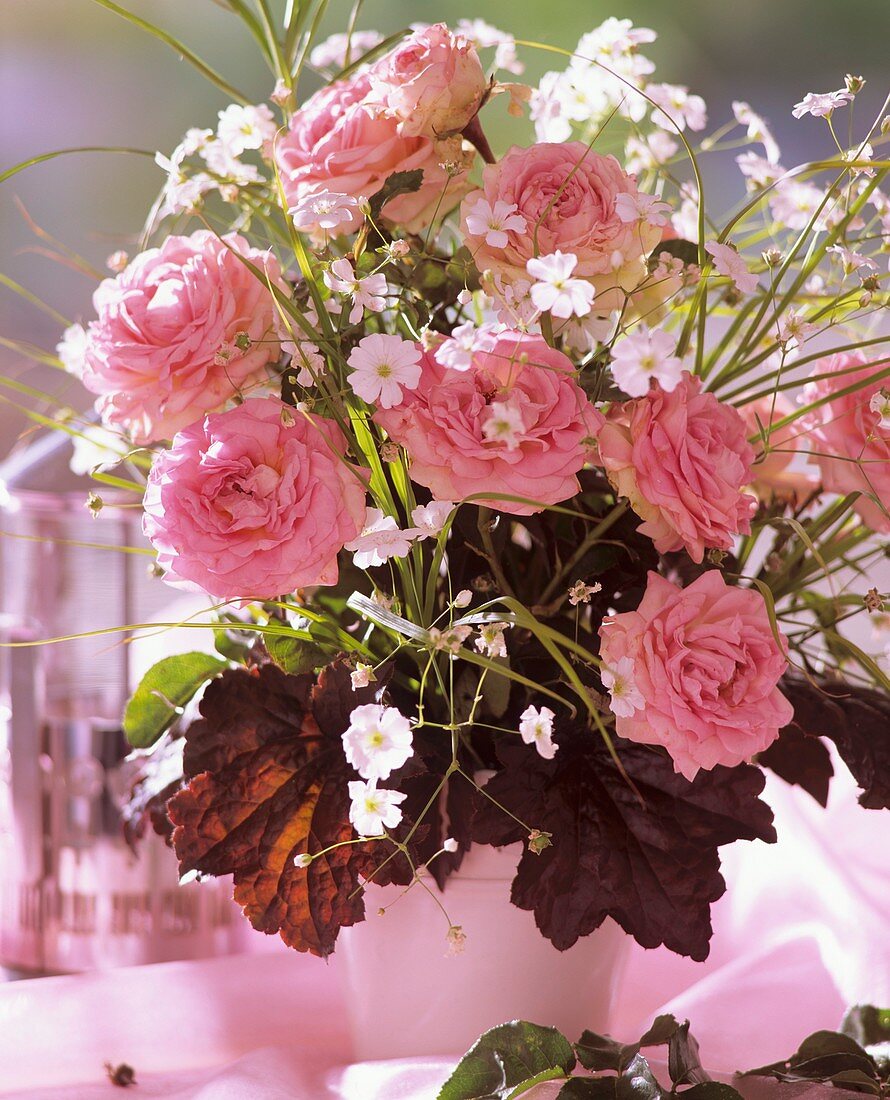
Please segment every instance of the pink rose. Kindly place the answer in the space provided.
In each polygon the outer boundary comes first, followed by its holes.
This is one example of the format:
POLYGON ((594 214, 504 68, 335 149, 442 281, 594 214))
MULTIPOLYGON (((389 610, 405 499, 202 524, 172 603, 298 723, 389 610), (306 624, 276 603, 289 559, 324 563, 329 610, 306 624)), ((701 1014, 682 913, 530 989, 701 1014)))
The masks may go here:
POLYGON ((890 429, 881 426, 881 416, 869 406, 873 397, 889 384, 887 377, 878 377, 887 367, 887 362, 870 363, 862 352, 828 356, 814 363, 813 375, 829 374, 828 378, 809 381, 802 392, 805 403, 827 398, 831 399, 805 415, 800 422, 820 471, 824 489, 841 494, 859 492, 863 493, 854 506, 864 522, 876 532, 890 534, 890 429), (855 392, 841 395, 840 390, 857 385, 855 392))
POLYGON ((371 101, 400 122, 400 132, 407 136, 422 135, 433 138, 460 132, 479 111, 488 83, 474 45, 461 35, 452 33, 444 23, 438 23, 416 31, 404 39, 399 46, 380 59, 370 70, 371 101))
POLYGON ((625 173, 615 158, 594 153, 583 141, 563 143, 540 143, 528 148, 512 147, 500 161, 483 169, 483 189, 466 195, 461 208, 461 230, 479 271, 491 271, 503 285, 527 279, 526 264, 529 259, 558 251, 574 254, 578 260, 575 276, 589 279, 597 291, 593 310, 600 315, 622 306, 624 293, 637 287, 647 276, 645 259, 661 238, 661 229, 645 220, 622 220, 622 203, 616 208, 616 198, 625 194, 635 200, 639 193, 634 177, 625 173), (508 229, 504 246, 488 243, 504 240, 502 236, 469 232, 467 218, 481 198, 493 209, 498 202, 507 204, 526 226, 508 229))
POLYGON ((684 371, 680 384, 669 394, 655 384, 647 396, 612 407, 598 439, 600 459, 618 495, 627 498, 635 512, 645 521, 639 530, 652 538, 659 553, 685 549, 696 562, 702 562, 705 548, 730 549, 735 535, 750 532, 750 519, 757 502, 741 489, 750 482, 754 450, 747 441, 748 431, 741 415, 733 408, 718 401, 713 394, 701 391, 701 381, 684 371))
MULTIPOLYGON (((292 207, 320 191, 367 199, 379 191, 390 174, 419 168, 424 172, 421 190, 393 198, 385 207, 385 218, 415 233, 427 225, 445 192, 439 212, 446 213, 463 192, 458 180, 449 178, 439 164, 445 158, 428 138, 400 134, 398 120, 387 116, 368 101, 369 75, 364 71, 347 81, 337 82, 319 90, 292 117, 289 130, 275 143, 275 156, 286 198, 292 207)), ((356 232, 364 219, 357 210, 348 221, 340 222, 338 233, 356 232)))
POLYGON ((780 392, 774 396, 767 396, 738 408, 745 421, 749 438, 756 435, 755 456, 750 487, 761 500, 803 498, 816 487, 814 479, 804 471, 794 471, 789 468, 796 454, 802 453, 803 432, 799 420, 777 429, 770 427, 794 412, 794 407, 780 392), (769 449, 765 449, 761 434, 767 432, 769 449))
POLYGON ((267 273, 271 281, 282 286, 279 262, 270 254, 255 249, 234 233, 222 239, 203 229, 189 236, 170 236, 162 245, 139 254, 116 278, 103 280, 93 296, 97 319, 88 325, 83 382, 98 398, 96 405, 106 425, 125 432, 139 445, 167 438, 208 411, 222 407, 240 388, 265 377, 265 367, 279 357, 280 347, 275 334, 276 307, 268 287, 242 263, 239 254, 267 273), (239 333, 246 333, 250 345, 242 351, 235 342, 239 333))
POLYGON ((785 651, 776 642, 762 596, 754 590, 727 586, 719 570, 708 570, 686 588, 679 588, 654 572, 649 572, 646 592, 638 609, 605 621, 600 629, 603 672, 608 681, 610 671, 617 681, 612 690, 617 734, 636 742, 665 746, 677 770, 691 781, 701 767, 707 771, 718 765, 735 766, 767 748, 793 717, 793 708, 776 686, 787 665, 785 651))
POLYGON ((577 474, 587 459, 591 438, 603 421, 575 381, 573 364, 564 354, 548 346, 540 336, 511 332, 499 333, 490 350, 474 352, 468 370, 455 370, 440 364, 430 352, 423 355, 421 379, 414 390, 403 389, 401 403, 390 409, 378 409, 373 416, 394 441, 406 448, 411 462, 411 478, 430 489, 437 500, 460 500, 482 492, 486 498, 475 502, 524 516, 573 496, 579 489, 577 474), (498 499, 501 495, 521 497, 536 503, 498 499))
POLYGON ((170 450, 157 453, 145 493, 143 530, 158 552, 158 562, 170 583, 201 590, 217 598, 273 598, 305 586, 335 584, 338 578, 337 555, 345 543, 360 534, 366 513, 365 490, 359 472, 342 461, 347 446, 339 428, 330 421, 295 413, 283 423, 284 404, 275 398, 253 398, 225 412, 210 415, 177 434, 170 450))

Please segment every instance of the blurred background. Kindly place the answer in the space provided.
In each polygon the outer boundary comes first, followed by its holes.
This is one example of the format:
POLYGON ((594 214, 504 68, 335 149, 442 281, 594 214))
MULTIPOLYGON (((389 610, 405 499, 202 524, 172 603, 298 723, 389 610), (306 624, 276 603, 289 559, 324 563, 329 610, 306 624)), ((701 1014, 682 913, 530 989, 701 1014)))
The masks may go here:
MULTIPOLYGON (((193 637, 179 645, 166 635, 155 650, 136 655, 115 636, 64 646, 0 650, 0 962, 30 972, 88 968, 229 951, 244 938, 227 897, 227 882, 179 888, 169 851, 154 837, 138 862, 122 842, 116 805, 134 780, 120 762, 125 750, 118 722, 129 681, 164 653, 197 647, 193 637)), ((169 154, 189 126, 213 127, 227 99, 170 49, 91 0, 0 0, 0 172, 41 153, 84 146, 127 146, 148 154, 83 153, 39 163, 0 185, 0 375, 55 395, 54 403, 27 402, 51 416, 59 403, 84 410, 90 402, 78 383, 55 369, 29 361, 7 343, 27 343, 52 353, 66 322, 89 320, 95 280, 45 254, 45 232, 104 272, 106 256, 119 249, 130 251, 164 177, 151 158, 156 149, 169 154), (2 285, 6 276, 47 302, 47 313, 2 285)), ((742 98, 771 122, 787 167, 831 152, 826 126, 813 119, 793 120, 790 107, 807 92, 837 89, 849 71, 870 81, 856 105, 860 127, 871 121, 887 89, 890 0, 748 0, 744 5, 691 0, 474 0, 365 0, 357 25, 390 34, 411 23, 479 18, 525 39, 572 50, 581 36, 612 14, 658 31, 658 42, 644 50, 657 64, 656 80, 687 85, 709 104, 709 132, 732 118, 731 101, 742 98)), ((160 582, 147 583, 146 558, 102 552, 106 546, 138 543, 138 510, 106 508, 95 523, 83 507, 84 494, 56 497, 67 463, 67 450, 10 481, 11 497, 2 498, 10 467, 0 468, 0 517, 22 538, 0 544, 0 638, 15 640, 185 615, 160 582)), ((124 0, 134 14, 170 30, 254 102, 266 100, 274 82, 241 22, 213 0, 124 0)), ((731 153, 704 162, 709 208, 718 216, 744 194, 731 153)), ((14 391, 0 386, 0 460, 35 440, 14 391)), ((486 110, 486 129, 495 151, 532 140, 531 124, 508 118, 503 101, 486 110)), ((525 82, 534 84, 547 69, 564 69, 568 58, 521 46, 525 82)), ((345 28, 354 0, 331 0, 320 37, 345 28)), ((312 93, 318 80, 308 73, 301 95, 312 93)))

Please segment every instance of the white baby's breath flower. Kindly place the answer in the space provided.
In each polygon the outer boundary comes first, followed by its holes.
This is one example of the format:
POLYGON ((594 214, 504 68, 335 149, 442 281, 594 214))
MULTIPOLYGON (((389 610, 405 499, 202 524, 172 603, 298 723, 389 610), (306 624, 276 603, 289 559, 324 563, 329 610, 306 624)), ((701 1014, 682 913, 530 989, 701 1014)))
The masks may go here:
POLYGON ((507 650, 504 635, 506 628, 511 624, 501 623, 485 623, 479 629, 479 635, 475 640, 474 645, 477 651, 490 658, 507 657, 507 650))
POLYGON ((401 530, 394 517, 386 515, 380 509, 368 508, 364 527, 360 535, 345 544, 344 549, 353 552, 353 560, 356 567, 363 569, 381 565, 391 557, 404 557, 409 553, 413 540, 419 535, 416 529, 401 530))
POLYGON ((509 452, 515 450, 520 446, 520 441, 517 437, 525 431, 525 425, 522 411, 512 397, 503 402, 493 401, 489 407, 486 420, 482 426, 483 435, 488 442, 503 444, 509 452))
POLYGON ((707 123, 707 112, 704 100, 698 95, 690 94, 686 87, 664 83, 660 84, 647 84, 646 95, 658 105, 652 114, 653 124, 671 132, 688 129, 695 131, 703 130, 707 123))
POLYGON ((353 691, 368 687, 370 683, 376 681, 376 677, 372 666, 358 661, 354 670, 350 674, 351 686, 353 691))
POLYGON ((532 300, 537 309, 550 313, 555 317, 565 319, 574 316, 584 316, 590 313, 594 297, 594 288, 588 281, 571 277, 577 265, 577 258, 574 254, 557 251, 551 254, 529 259, 526 265, 527 272, 534 279, 530 291, 532 300))
POLYGON ((676 339, 662 329, 650 330, 646 323, 641 323, 629 334, 617 341, 613 348, 610 368, 615 381, 625 393, 632 397, 643 397, 648 393, 651 381, 655 379, 665 392, 672 392, 681 380, 683 369, 682 360, 674 354, 676 350, 676 339))
POLYGON ((825 251, 839 256, 845 275, 850 275, 862 269, 866 270, 877 271, 877 266, 872 259, 865 255, 851 250, 841 245, 831 245, 825 251))
POLYGON ((540 756, 545 759, 552 759, 558 750, 558 745, 552 741, 554 712, 549 708, 545 706, 539 709, 530 705, 520 716, 519 734, 525 744, 534 744, 540 756))
POLYGON ((457 593, 452 602, 452 606, 457 609, 463 609, 469 606, 472 601, 472 592, 468 589, 462 589, 457 593))
POLYGON ((602 586, 598 581, 590 585, 579 579, 571 587, 568 591, 568 597, 570 605, 575 606, 589 603, 592 595, 596 594, 602 590, 602 586))
POLYGON ((83 325, 76 323, 67 327, 63 332, 62 337, 56 348, 56 353, 65 370, 76 377, 81 378, 83 374, 88 342, 87 332, 83 325))
POLYGON ((493 206, 484 198, 479 198, 466 214, 466 224, 470 235, 483 237, 489 247, 503 249, 508 245, 508 231, 523 232, 527 227, 526 219, 518 213, 518 204, 496 200, 493 206))
POLYGON ((327 191, 323 191, 305 197, 288 210, 296 228, 305 231, 329 230, 336 229, 341 223, 354 221, 360 200, 353 196, 327 191))
POLYGON ((869 402, 869 409, 879 417, 878 423, 876 427, 883 432, 890 431, 890 390, 882 387, 879 391, 872 395, 869 402))
POLYGON ((418 533, 418 539, 422 540, 428 537, 435 537, 441 532, 455 506, 451 501, 431 501, 429 504, 415 507, 411 513, 411 520, 418 533))
POLYGON ((408 795, 396 791, 376 789, 375 781, 367 782, 353 781, 348 783, 348 790, 351 801, 349 819, 358 836, 375 837, 383 835, 385 829, 395 828, 403 818, 399 805, 408 795))
POLYGON ((627 192, 621 192, 616 196, 614 205, 615 211, 621 221, 627 223, 645 221, 654 226, 663 226, 667 224, 667 217, 671 212, 671 207, 656 196, 638 192, 632 194, 627 192))
POLYGON ((792 115, 799 119, 808 114, 818 118, 829 118, 836 109, 846 106, 853 100, 854 96, 848 90, 842 89, 827 93, 807 93, 802 100, 795 105, 792 110, 792 115))
POLYGON ((348 380, 353 392, 370 404, 376 402, 383 408, 392 408, 400 403, 402 396, 402 388, 415 389, 421 377, 421 352, 413 342, 405 340, 398 336, 378 333, 365 336, 352 351, 347 361, 352 370, 348 380))
POLYGON ((366 779, 386 779, 394 771, 403 766, 413 753, 413 735, 409 721, 398 709, 377 704, 364 704, 353 709, 350 715, 349 726, 341 737, 347 761, 366 779))
POLYGON ((761 116, 755 113, 748 103, 740 101, 734 101, 732 105, 734 117, 739 124, 747 128, 746 136, 749 142, 757 142, 763 145, 766 158, 769 163, 774 165, 778 163, 780 155, 779 147, 766 122, 761 116))
POLYGON ((455 839, 450 837, 443 840, 443 851, 450 853, 455 853, 458 849, 458 841, 455 839))
POLYGON ((382 312, 386 307, 385 297, 387 290, 386 276, 380 273, 358 276, 349 260, 344 257, 333 262, 330 268, 324 272, 323 278, 326 285, 332 290, 350 298, 353 304, 349 317, 350 324, 355 324, 362 319, 365 309, 375 312, 382 312))
POLYGON ((294 866, 300 869, 304 869, 309 867, 313 861, 313 857, 307 853, 300 853, 294 857, 293 862, 294 866))
POLYGON ((278 126, 270 109, 265 103, 254 106, 244 106, 232 104, 218 114, 217 137, 232 157, 238 157, 244 152, 250 150, 261 150, 266 146, 270 145, 275 136, 278 126))
POLYGON ((731 279, 740 291, 747 293, 753 292, 758 285, 758 276, 749 270, 744 260, 736 250, 727 244, 714 241, 707 241, 704 248, 713 258, 715 268, 718 273, 731 279))
POLYGON ((602 667, 601 678, 603 685, 610 694, 610 708, 617 717, 630 717, 645 705, 643 697, 635 683, 633 659, 625 656, 620 658, 614 667, 602 667))
POLYGON ((463 644, 472 632, 472 627, 460 625, 442 629, 431 627, 428 631, 434 650, 446 652, 452 655, 458 654, 463 644))

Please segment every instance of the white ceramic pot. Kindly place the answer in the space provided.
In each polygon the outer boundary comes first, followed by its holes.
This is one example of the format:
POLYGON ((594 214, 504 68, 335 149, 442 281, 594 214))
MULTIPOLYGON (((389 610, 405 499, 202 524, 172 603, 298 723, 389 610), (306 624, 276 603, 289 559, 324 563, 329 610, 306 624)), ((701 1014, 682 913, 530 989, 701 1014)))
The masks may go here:
POLYGON ((431 895, 417 884, 380 917, 377 910, 394 902, 404 888, 368 886, 366 893, 367 921, 341 932, 336 951, 354 1040, 354 1057, 358 1060, 461 1054, 487 1029, 517 1017, 561 1029, 574 1042, 586 1027, 601 1033, 608 1030, 610 1010, 626 957, 628 937, 611 919, 565 952, 558 952, 536 929, 533 914, 509 904, 510 885, 520 853, 520 845, 499 849, 476 845, 459 871, 448 879, 444 894, 440 894, 431 878, 425 880, 467 937, 461 953, 448 954, 448 922, 431 895))

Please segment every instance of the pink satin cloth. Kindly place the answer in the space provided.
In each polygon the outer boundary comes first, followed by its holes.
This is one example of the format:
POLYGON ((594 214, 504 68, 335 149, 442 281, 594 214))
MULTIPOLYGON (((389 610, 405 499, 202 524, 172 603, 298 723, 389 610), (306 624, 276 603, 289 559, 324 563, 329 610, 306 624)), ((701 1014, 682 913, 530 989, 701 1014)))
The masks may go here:
MULTIPOLYGON (((14 982, 0 988, 0 1095, 33 1100, 106 1100, 116 1094, 102 1071, 105 1061, 134 1065, 139 1086, 130 1096, 196 1100, 433 1100, 455 1060, 427 1059, 352 1064, 336 958, 329 964, 261 942, 267 951, 201 962, 161 964, 102 973, 14 982)), ((710 959, 701 965, 663 951, 633 950, 611 1033, 627 1042, 638 1037, 659 1011, 690 1019, 706 1066, 719 1076, 788 1056, 812 1030, 837 1027, 847 1004, 890 1004, 890 891, 886 866, 890 847, 890 814, 859 809, 846 771, 840 763, 827 813, 805 795, 771 776, 765 796, 776 811, 779 845, 738 844, 722 852, 729 891, 714 908, 715 932, 710 959)), ((840 1095, 821 1086, 775 1086, 773 1082, 746 1079, 743 1088, 750 1100, 816 1100, 840 1095)), ((559 1089, 540 1085, 529 1100, 550 1100, 559 1089)), ((380 998, 399 996, 396 981, 380 998)))

